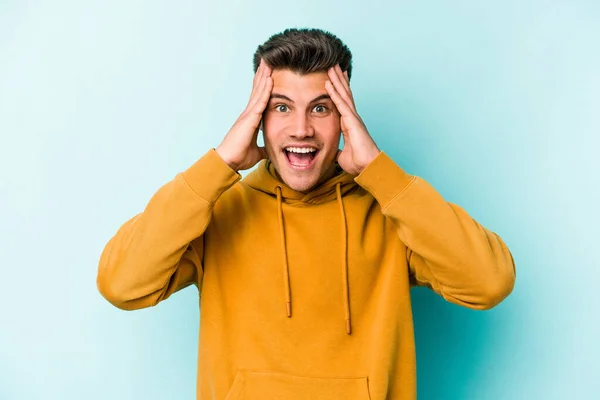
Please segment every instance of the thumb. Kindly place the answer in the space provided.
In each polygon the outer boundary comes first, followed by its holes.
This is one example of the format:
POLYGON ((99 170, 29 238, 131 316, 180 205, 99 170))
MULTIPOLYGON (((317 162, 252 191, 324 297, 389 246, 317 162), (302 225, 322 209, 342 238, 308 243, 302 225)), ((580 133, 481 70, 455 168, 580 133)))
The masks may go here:
POLYGON ((265 147, 258 147, 259 154, 262 160, 263 159, 267 159, 268 157, 265 147))

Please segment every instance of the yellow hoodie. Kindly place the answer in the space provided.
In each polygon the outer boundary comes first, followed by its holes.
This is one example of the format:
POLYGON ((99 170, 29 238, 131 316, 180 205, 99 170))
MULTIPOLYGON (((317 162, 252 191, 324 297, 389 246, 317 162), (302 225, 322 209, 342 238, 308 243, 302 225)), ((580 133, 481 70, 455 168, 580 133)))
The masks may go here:
POLYGON ((306 195, 295 191, 277 179, 271 162, 264 160, 242 180, 211 148, 202 158, 157 191, 143 212, 126 222, 106 246, 100 258, 97 281, 101 294, 115 306, 128 311, 153 306, 184 287, 194 284, 199 288, 200 322, 197 399, 313 399, 416 399, 416 359, 410 296, 411 285, 428 286, 449 302, 475 309, 490 309, 512 292, 516 270, 510 251, 498 235, 480 225, 458 206, 447 202, 427 181, 407 173, 382 151, 357 177, 342 172, 306 195))

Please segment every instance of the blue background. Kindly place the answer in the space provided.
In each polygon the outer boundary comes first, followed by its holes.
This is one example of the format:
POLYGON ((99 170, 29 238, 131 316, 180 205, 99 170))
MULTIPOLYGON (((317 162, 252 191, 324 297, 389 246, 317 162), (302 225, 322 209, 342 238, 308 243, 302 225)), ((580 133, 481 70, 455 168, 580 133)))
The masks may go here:
POLYGON ((224 2, 178 1, 4 1, 0 3, 0 235, 2 286, 0 293, 0 399, 194 399, 199 314, 195 287, 186 289, 152 309, 126 313, 109 305, 96 290, 96 268, 102 248, 123 222, 142 210, 154 191, 219 143, 246 105, 252 82, 252 56, 257 45, 287 27, 318 27, 336 33, 354 52, 353 90, 359 112, 377 144, 409 172, 427 179, 450 201, 461 205, 477 220, 503 237, 517 262, 517 283, 512 296, 493 310, 482 312, 451 305, 427 289, 413 290, 418 362, 418 399, 600 399, 600 325, 598 307, 600 217, 598 137, 600 130, 600 4, 592 1, 374 1, 224 2))

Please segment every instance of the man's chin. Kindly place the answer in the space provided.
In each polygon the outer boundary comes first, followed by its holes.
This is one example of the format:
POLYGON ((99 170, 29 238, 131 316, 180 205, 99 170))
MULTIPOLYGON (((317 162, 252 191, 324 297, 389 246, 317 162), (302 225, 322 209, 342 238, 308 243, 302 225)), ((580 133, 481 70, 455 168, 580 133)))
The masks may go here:
POLYGON ((314 184, 299 186, 292 186, 288 184, 288 186, 297 192, 303 193, 307 193, 311 191, 314 187, 315 186, 314 184))
POLYGON ((296 191, 299 192, 305 193, 311 190, 316 184, 318 180, 311 177, 289 177, 285 176, 283 180, 287 186, 296 191))

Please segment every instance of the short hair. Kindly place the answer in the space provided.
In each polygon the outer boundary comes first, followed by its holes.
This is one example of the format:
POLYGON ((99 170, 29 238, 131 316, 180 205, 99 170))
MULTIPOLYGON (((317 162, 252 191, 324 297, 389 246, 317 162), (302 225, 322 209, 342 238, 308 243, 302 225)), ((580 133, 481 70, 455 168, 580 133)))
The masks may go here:
POLYGON ((342 71, 347 71, 349 79, 351 77, 352 63, 352 55, 350 50, 341 40, 331 33, 320 29, 304 28, 290 28, 273 35, 264 43, 258 46, 253 58, 253 69, 255 74, 262 58, 273 69, 287 69, 300 74, 307 74, 313 72, 325 71, 339 63, 342 71))

